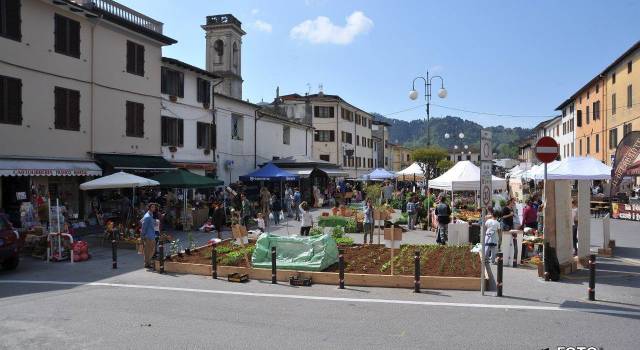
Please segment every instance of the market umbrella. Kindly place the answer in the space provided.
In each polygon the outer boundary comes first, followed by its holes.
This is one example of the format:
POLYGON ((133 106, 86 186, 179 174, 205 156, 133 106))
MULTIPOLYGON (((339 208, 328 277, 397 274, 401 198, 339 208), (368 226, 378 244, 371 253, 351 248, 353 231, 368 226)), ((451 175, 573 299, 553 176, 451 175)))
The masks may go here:
POLYGON ((124 188, 130 188, 152 186, 158 186, 159 182, 154 180, 126 173, 121 171, 117 173, 86 182, 80 185, 81 190, 113 189, 124 188))
POLYGON ((272 163, 267 163, 265 166, 250 173, 239 177, 240 181, 294 181, 298 180, 299 176, 287 171, 280 168, 272 163))
POLYGON ((183 169, 178 169, 176 170, 164 173, 155 176, 151 179, 159 182, 160 187, 181 188, 210 188, 224 185, 223 181, 205 176, 198 175, 183 169))
POLYGON ((397 177, 397 175, 393 173, 381 168, 376 168, 378 169, 375 169, 370 173, 366 175, 367 180, 381 180, 392 179, 397 177))
POLYGON ((547 171, 547 179, 552 180, 609 180, 611 176, 612 167, 611 167, 592 157, 567 157, 561 161, 550 170, 547 171))
POLYGON ((205 188, 212 188, 217 186, 221 186, 225 183, 220 180, 195 174, 187 170, 181 169, 176 170, 164 173, 154 176, 153 179, 159 182, 161 187, 175 188, 179 188, 183 189, 183 230, 186 223, 187 213, 187 193, 186 189, 205 188))

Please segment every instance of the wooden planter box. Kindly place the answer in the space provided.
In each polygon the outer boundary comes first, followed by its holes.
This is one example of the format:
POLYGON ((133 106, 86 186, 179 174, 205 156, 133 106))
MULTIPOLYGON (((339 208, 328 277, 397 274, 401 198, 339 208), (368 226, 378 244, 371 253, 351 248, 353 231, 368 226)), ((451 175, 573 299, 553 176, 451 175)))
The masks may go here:
MULTIPOLYGON (((414 288, 414 276, 397 275, 357 274, 345 273, 345 285, 351 286, 406 288, 414 288)), ((431 276, 421 276, 421 287, 427 289, 460 290, 480 290, 480 277, 453 277, 431 276)), ((290 276, 296 275, 302 278, 311 278, 314 284, 338 285, 338 272, 315 272, 288 270, 277 270, 277 281, 288 282, 290 276)), ((165 272, 172 273, 179 273, 210 276, 212 272, 211 265, 182 263, 165 261, 165 272)), ((225 277, 233 273, 248 274, 251 279, 260 280, 271 280, 271 270, 228 266, 218 266, 218 276, 225 277)), ((159 262, 155 261, 155 268, 159 271, 159 262)))

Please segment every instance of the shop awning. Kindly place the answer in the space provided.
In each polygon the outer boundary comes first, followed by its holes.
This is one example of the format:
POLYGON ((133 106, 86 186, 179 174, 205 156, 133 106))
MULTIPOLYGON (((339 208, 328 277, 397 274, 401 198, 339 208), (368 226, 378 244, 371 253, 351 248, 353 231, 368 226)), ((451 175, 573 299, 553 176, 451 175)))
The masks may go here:
POLYGON ((223 181, 205 176, 202 176, 195 174, 183 169, 176 170, 160 174, 153 177, 152 180, 158 181, 162 187, 177 188, 211 188, 224 185, 223 181))
POLYGON ((0 176, 98 176, 102 175, 102 170, 93 161, 73 161, 51 160, 19 159, 0 159, 0 176))
POLYGON ((110 168, 115 171, 128 171, 161 172, 175 170, 176 167, 160 156, 136 155, 112 154, 96 154, 95 158, 103 167, 110 168))
POLYGON ((330 177, 348 177, 349 175, 350 174, 346 171, 341 169, 335 168, 337 169, 319 167, 318 169, 324 172, 330 177))
POLYGON ((311 168, 280 168, 283 170, 300 177, 301 178, 308 178, 313 171, 315 169, 311 168))

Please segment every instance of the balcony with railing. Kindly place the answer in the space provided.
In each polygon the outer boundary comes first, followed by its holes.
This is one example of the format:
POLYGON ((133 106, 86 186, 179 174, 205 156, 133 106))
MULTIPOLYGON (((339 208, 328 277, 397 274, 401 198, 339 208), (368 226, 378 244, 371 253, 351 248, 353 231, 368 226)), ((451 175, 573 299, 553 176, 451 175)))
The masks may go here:
POLYGON ((163 29, 163 23, 153 19, 125 6, 113 0, 71 0, 76 3, 91 10, 99 10, 120 18, 136 25, 153 31, 162 35, 163 29))

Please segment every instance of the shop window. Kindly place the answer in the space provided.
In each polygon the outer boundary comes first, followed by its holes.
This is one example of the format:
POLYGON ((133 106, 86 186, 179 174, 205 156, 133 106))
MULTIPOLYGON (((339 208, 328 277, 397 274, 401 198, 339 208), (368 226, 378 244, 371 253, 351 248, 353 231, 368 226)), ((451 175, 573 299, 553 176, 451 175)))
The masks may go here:
POLYGON ((290 145, 290 127, 288 126, 283 126, 283 144, 288 145, 290 145))
POLYGON ((330 155, 328 154, 321 154, 320 156, 319 154, 319 159, 323 161, 330 162, 330 155))
POLYGON ((5 124, 9 124, 22 125, 22 103, 21 92, 22 84, 20 79, 0 76, 0 123, 5 124))
POLYGON ((21 5, 20 0, 0 0, 0 36, 17 41, 21 41, 21 26, 20 9, 21 5))
POLYGON ((231 138, 235 140, 242 140, 243 138, 243 120, 241 115, 232 114, 231 123, 232 123, 231 138))
POLYGON ((144 137, 144 104, 130 101, 126 101, 126 136, 131 137, 137 137, 141 138, 144 137))
POLYGON ((169 95, 184 98, 184 75, 182 72, 170 69, 166 67, 161 67, 161 93, 169 95))
POLYGON ((76 131, 79 131, 80 127, 80 111, 79 107, 80 99, 80 91, 57 87, 55 87, 54 91, 55 99, 55 112, 54 125, 56 129, 76 131))
POLYGON ((55 13, 54 22, 54 34, 55 40, 54 44, 55 52, 77 58, 80 58, 80 23, 69 18, 56 14, 55 13))
POLYGON ((184 120, 179 118, 165 117, 163 116, 161 120, 162 146, 170 146, 183 147, 184 143, 184 120))
POLYGON ((200 102, 207 106, 210 104, 211 96, 211 82, 208 80, 200 78, 197 78, 197 102, 200 102))
POLYGON ((135 75, 144 76, 144 66, 145 60, 144 61, 145 46, 135 43, 131 41, 127 41, 127 72, 135 75))
POLYGON ((314 134, 314 141, 319 142, 334 142, 335 140, 335 131, 331 130, 316 130, 314 134))
POLYGON ((214 141, 215 129, 212 124, 201 122, 197 122, 197 148, 202 149, 214 149, 214 141))
POLYGON ((333 107, 319 106, 314 106, 314 117, 317 118, 334 118, 334 109, 333 107))

